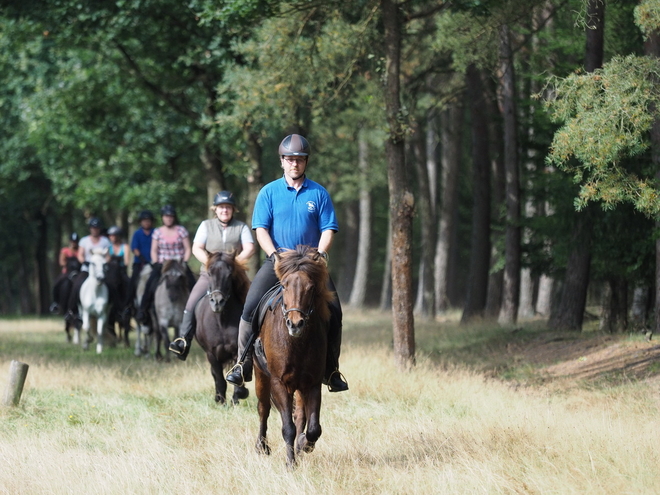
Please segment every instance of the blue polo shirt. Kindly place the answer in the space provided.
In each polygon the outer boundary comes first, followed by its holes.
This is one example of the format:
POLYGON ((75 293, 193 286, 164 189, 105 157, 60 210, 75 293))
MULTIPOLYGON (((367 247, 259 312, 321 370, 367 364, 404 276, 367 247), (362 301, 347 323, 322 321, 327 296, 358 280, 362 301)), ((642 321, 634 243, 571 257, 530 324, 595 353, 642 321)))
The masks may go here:
MULTIPOLYGON (((145 234, 142 228, 140 228, 132 235, 131 249, 132 253, 135 249, 139 250, 142 257, 147 263, 151 263, 151 245, 153 229, 151 230, 149 234, 145 234)), ((143 262, 137 255, 134 259, 134 264, 139 264, 143 262)))
POLYGON ((289 186, 284 177, 268 184, 261 189, 256 199, 252 221, 252 229, 263 228, 267 229, 276 248, 295 249, 297 245, 308 245, 312 247, 318 247, 322 231, 329 230, 339 231, 334 208, 329 194, 324 187, 313 181, 305 178, 303 185, 297 192, 295 188, 289 186))

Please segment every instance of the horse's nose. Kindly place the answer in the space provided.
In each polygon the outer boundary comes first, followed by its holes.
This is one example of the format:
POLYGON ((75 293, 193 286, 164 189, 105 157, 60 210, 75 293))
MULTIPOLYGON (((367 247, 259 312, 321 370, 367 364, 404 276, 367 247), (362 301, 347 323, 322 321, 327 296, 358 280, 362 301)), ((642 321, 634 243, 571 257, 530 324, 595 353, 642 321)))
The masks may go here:
POLYGON ((218 313, 222 312, 226 302, 225 298, 221 297, 219 298, 211 298, 211 305, 213 312, 218 313))
POLYGON ((305 320, 301 318, 294 324, 291 319, 287 317, 286 323, 290 336, 297 337, 301 335, 305 322, 305 320))

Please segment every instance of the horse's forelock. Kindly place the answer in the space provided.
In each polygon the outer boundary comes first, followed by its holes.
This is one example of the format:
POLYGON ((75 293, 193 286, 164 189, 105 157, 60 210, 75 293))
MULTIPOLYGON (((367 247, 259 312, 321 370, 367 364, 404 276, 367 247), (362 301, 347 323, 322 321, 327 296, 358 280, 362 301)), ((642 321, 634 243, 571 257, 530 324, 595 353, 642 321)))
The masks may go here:
POLYGON ((276 275, 281 280, 290 274, 298 271, 302 271, 309 276, 316 289, 319 301, 330 302, 334 296, 327 288, 327 280, 329 275, 325 263, 315 258, 315 254, 318 252, 316 248, 312 248, 308 246, 297 246, 296 250, 285 250, 280 254, 275 266, 276 275))

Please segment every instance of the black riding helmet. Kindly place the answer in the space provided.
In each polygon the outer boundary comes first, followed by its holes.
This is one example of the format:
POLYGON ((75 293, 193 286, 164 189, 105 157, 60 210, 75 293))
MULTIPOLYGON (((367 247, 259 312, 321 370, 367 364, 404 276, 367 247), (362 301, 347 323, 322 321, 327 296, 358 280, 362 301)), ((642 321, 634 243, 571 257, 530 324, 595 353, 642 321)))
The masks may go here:
POLYGON ((160 211, 161 215, 176 216, 176 211, 174 207, 174 206, 168 204, 168 205, 163 206, 160 211))
POLYGON ((153 221, 154 220, 154 216, 152 212, 149 210, 142 210, 139 215, 138 220, 141 221, 145 219, 149 219, 153 221))
POLYGON ((231 204, 235 209, 236 205, 234 194, 229 191, 224 190, 219 192, 214 196, 213 205, 216 206, 222 204, 231 204))
POLYGON ((89 219, 88 226, 91 228, 97 228, 101 229, 102 228, 102 224, 101 220, 97 217, 93 217, 89 219))
POLYGON ((120 227, 116 226, 112 226, 108 229, 107 234, 110 235, 114 235, 121 236, 122 234, 122 230, 120 227))
POLYGON ((291 134, 283 139, 278 150, 280 156, 309 156, 311 151, 308 141, 302 136, 298 134, 291 134))

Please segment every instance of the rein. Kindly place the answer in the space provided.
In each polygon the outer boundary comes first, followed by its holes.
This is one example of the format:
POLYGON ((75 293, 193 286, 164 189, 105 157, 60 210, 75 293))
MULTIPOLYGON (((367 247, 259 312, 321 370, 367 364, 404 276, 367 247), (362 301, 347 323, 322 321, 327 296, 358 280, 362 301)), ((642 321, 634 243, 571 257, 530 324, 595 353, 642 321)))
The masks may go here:
POLYGON ((287 315, 291 312, 298 312, 302 315, 304 323, 306 324, 308 320, 314 311, 314 307, 312 305, 312 308, 307 312, 306 312, 299 308, 295 308, 285 309, 285 306, 283 301, 281 306, 282 314, 282 315, 285 320, 287 319, 287 315))

